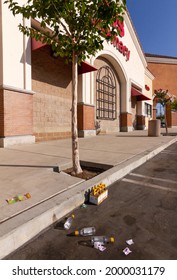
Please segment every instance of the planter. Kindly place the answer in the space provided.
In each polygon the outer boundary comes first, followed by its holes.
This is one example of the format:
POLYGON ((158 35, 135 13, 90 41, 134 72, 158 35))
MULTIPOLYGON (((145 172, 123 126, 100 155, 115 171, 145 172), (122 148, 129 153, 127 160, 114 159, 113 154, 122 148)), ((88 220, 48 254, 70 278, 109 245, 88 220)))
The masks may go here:
POLYGON ((157 137, 161 136, 160 135, 160 120, 156 119, 157 120, 150 120, 148 123, 148 136, 157 137))

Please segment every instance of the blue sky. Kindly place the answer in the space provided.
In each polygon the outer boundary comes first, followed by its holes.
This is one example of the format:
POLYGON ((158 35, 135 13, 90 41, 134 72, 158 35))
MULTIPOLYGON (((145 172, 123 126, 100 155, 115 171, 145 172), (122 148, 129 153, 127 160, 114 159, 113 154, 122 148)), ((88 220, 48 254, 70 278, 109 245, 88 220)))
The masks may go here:
POLYGON ((164 55, 177 57, 177 0, 127 0, 127 5, 129 12, 143 49, 145 53, 164 55))

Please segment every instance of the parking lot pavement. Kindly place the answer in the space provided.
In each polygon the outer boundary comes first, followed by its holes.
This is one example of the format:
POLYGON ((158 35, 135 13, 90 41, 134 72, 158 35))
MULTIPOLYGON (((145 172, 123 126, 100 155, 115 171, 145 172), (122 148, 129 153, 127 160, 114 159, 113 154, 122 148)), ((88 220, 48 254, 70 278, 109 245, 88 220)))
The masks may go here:
POLYGON ((59 221, 33 240, 6 258, 7 259, 25 260, 30 259, 46 259, 73 260, 75 259, 88 260, 118 259, 123 260, 174 260, 177 258, 177 173, 177 143, 175 143, 119 181, 110 186, 108 192, 108 198, 98 206, 89 204, 84 208, 79 207, 73 212, 75 215, 74 223, 69 231, 64 231, 62 223, 64 219, 59 221), (107 244, 105 251, 100 251, 90 246, 89 237, 68 236, 72 231, 89 226, 96 226, 96 235, 114 236, 116 241, 112 244, 107 244), (127 256, 123 253, 123 249, 128 246, 132 252, 127 256), (125 241, 133 238, 134 244, 129 246, 125 241))

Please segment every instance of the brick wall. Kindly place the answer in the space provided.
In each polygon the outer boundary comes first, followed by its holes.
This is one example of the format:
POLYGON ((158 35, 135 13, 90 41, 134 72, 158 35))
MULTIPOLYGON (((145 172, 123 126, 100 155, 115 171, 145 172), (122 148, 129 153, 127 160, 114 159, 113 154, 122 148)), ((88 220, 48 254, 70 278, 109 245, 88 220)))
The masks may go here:
POLYGON ((143 115, 138 115, 136 116, 137 120, 136 130, 137 128, 137 130, 141 130, 145 129, 146 121, 146 117, 143 115))
POLYGON ((66 64, 63 58, 53 58, 51 55, 51 51, 49 45, 42 48, 32 52, 32 88, 35 92, 33 100, 33 107, 34 113, 33 117, 34 129, 34 133, 37 141, 63 138, 70 137, 71 133, 71 103, 72 99, 71 76, 71 64, 66 64))
POLYGON ((148 67, 155 77, 155 78, 153 81, 153 88, 155 89, 153 90, 162 88, 163 89, 168 89, 170 93, 171 93, 177 97, 177 82, 176 77, 177 69, 177 65, 173 64, 169 64, 153 63, 148 63, 148 67))
MULTIPOLYGON (((162 88, 163 89, 168 89, 170 93, 176 96, 177 98, 177 82, 176 78, 177 70, 177 65, 175 64, 155 63, 149 62, 148 65, 149 70, 154 74, 156 78, 154 79, 153 84, 153 88, 156 89, 162 88)), ((169 127, 173 126, 177 126, 177 122, 175 113, 167 111, 167 119, 168 125, 169 127)))
POLYGON ((78 104, 78 129, 81 130, 94 130, 95 128, 95 110, 94 106, 83 104, 78 104))
POLYGON ((1 90, 0 95, 0 108, 1 112, 0 117, 0 136, 7 136, 28 135, 32 135, 33 133, 33 95, 25 93, 16 92, 7 90, 1 90))
POLYGON ((128 113, 121 113, 120 119, 120 123, 121 127, 132 127, 132 114, 128 113))
POLYGON ((177 126, 177 112, 172 112, 172 126, 177 126))
POLYGON ((0 90, 0 136, 4 136, 4 97, 3 90, 0 90))

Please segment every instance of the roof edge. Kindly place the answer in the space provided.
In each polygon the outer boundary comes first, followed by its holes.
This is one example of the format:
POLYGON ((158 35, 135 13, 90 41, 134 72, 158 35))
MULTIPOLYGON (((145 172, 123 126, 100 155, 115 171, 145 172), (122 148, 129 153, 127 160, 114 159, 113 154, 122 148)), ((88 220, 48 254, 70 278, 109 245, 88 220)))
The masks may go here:
POLYGON ((145 54, 139 38, 136 30, 134 25, 130 14, 128 9, 127 7, 126 12, 124 18, 125 21, 127 25, 127 29, 128 28, 133 41, 141 58, 142 61, 145 68, 147 67, 147 62, 145 54))
POLYGON ((168 64, 177 64, 177 57, 169 56, 162 55, 150 54, 147 53, 145 54, 147 62, 150 63, 168 64))
POLYGON ((166 58, 173 59, 177 59, 177 57, 173 56, 169 56, 165 55, 155 54, 145 53, 145 56, 148 57, 153 57, 166 58))

